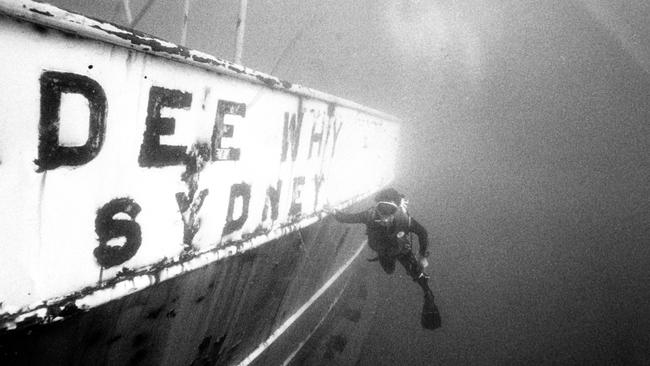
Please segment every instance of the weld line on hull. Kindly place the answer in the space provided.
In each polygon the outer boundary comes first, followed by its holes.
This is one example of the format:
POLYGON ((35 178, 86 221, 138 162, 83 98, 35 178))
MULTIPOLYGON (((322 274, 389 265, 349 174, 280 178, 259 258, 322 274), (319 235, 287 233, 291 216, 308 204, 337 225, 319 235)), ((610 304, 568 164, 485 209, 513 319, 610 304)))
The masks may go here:
POLYGON ((250 364, 265 350, 287 330, 330 286, 331 286, 359 255, 364 248, 368 240, 364 240, 351 258, 342 266, 338 270, 317 292, 277 329, 239 364, 239 366, 246 366, 250 364))
POLYGON ((287 357, 281 366, 287 366, 293 359, 307 342, 313 335, 321 326, 327 318, 333 309, 336 305, 346 289, 348 284, 347 284, 341 289, 339 293, 329 307, 318 323, 311 331, 307 337, 301 342, 299 344, 293 352, 289 355, 287 357))

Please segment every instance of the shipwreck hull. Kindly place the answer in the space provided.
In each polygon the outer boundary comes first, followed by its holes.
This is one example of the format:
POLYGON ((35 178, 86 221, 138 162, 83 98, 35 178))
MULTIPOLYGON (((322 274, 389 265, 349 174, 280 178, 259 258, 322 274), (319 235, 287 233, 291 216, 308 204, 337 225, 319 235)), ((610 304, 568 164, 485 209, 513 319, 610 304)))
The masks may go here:
POLYGON ((335 304, 363 247, 363 232, 333 223, 323 208, 347 208, 360 203, 393 179, 399 121, 390 115, 125 28, 29 0, 0 0, 0 43, 12 51, 0 54, 0 208, 0 364, 140 364, 164 365, 281 363, 301 346, 335 304))
POLYGON ((79 314, 70 314, 64 321, 23 327, 0 335, 0 363, 4 365, 197 365, 232 364, 264 364, 286 360, 317 327, 337 300, 355 269, 359 251, 363 244, 363 232, 344 227, 327 219, 242 254, 219 261, 79 314), (316 298, 314 290, 322 289, 316 298))

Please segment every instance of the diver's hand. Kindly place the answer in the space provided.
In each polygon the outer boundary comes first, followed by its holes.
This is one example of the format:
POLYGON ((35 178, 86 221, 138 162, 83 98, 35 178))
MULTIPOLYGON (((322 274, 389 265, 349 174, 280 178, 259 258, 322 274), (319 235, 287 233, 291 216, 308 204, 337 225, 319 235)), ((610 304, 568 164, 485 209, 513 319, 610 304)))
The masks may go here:
POLYGON ((420 257, 419 262, 422 267, 423 268, 429 267, 428 266, 428 259, 425 257, 420 257))

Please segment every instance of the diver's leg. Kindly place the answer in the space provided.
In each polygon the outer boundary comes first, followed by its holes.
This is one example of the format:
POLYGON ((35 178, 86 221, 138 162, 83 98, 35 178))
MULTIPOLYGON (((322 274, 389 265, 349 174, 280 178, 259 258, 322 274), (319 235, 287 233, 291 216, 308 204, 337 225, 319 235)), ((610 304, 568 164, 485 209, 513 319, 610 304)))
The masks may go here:
POLYGON ((431 329, 438 329, 441 325, 441 320, 438 308, 435 304, 433 293, 428 284, 428 275, 425 274, 422 267, 415 257, 413 253, 409 251, 410 252, 398 256, 398 259, 412 278, 422 289, 424 293, 424 300, 421 323, 424 328, 431 329))
POLYGON ((404 253, 397 257, 397 258, 405 269, 407 273, 422 289, 425 295, 428 293, 432 293, 428 285, 428 279, 429 277, 424 271, 418 260, 416 259, 414 254, 410 251, 404 253))
POLYGON ((396 261, 394 257, 391 257, 386 255, 382 255, 380 254, 378 258, 381 266, 382 266, 383 270, 388 274, 392 274, 395 270, 395 263, 396 261))

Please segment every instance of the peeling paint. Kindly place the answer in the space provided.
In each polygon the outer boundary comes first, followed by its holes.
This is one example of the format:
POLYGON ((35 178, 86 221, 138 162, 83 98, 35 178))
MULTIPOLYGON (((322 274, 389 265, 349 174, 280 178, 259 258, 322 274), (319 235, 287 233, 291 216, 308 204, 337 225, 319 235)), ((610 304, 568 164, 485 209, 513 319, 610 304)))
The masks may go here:
POLYGON ((32 12, 39 14, 44 16, 53 17, 54 15, 46 11, 42 11, 38 9, 32 8, 28 9, 32 12))
POLYGON ((129 32, 125 31, 111 31, 94 24, 92 27, 125 40, 136 46, 144 46, 149 47, 150 50, 154 52, 161 52, 173 55, 178 55, 187 58, 190 56, 190 50, 186 47, 165 42, 154 38, 150 38, 147 34, 133 30, 129 32), (170 45, 165 45, 166 43, 170 45))
POLYGON ((208 188, 198 191, 200 174, 210 159, 210 152, 209 145, 205 144, 195 144, 188 154, 185 161, 186 169, 181 176, 181 180, 187 184, 187 192, 180 192, 176 193, 176 198, 184 225, 183 243, 186 250, 190 250, 195 249, 192 245, 194 237, 199 230, 201 225, 201 221, 198 217, 198 212, 201 208, 205 199, 209 192, 208 188))
POLYGON ((192 55, 191 56, 192 60, 196 61, 196 62, 209 64, 210 63, 214 61, 206 57, 202 57, 194 54, 192 55))
POLYGON ((276 87, 280 84, 278 80, 273 78, 261 75, 256 75, 256 78, 260 81, 266 85, 270 87, 276 87))
POLYGON ((285 89, 289 89, 292 88, 293 84, 287 81, 280 81, 282 85, 285 89))
MULTIPOLYGON (((322 138, 316 156, 332 151, 343 120, 364 133, 373 115, 357 105, 168 42, 60 10, 50 5, 17 0, 10 5, 0 1, 0 25, 0 40, 6 43, 18 37, 34 50, 34 57, 20 59, 30 66, 22 68, 16 96, 35 90, 34 98, 23 100, 7 98, 0 106, 25 131, 39 131, 40 146, 29 146, 29 136, 2 143, 3 151, 39 151, 37 166, 45 172, 35 174, 30 154, 27 168, 11 154, 3 155, 2 170, 17 168, 41 179, 25 179, 25 192, 41 191, 33 208, 25 208, 15 231, 28 232, 26 223, 38 221, 38 229, 18 245, 31 246, 28 250, 12 250, 9 238, 16 237, 6 224, 0 232, 0 245, 12 260, 26 252, 53 259, 31 266, 16 285, 2 282, 16 297, 2 299, 0 330, 55 322, 231 256, 240 255, 325 218, 324 212, 320 212, 318 194, 323 191, 323 201, 344 207, 386 184, 390 177, 375 169, 362 186, 345 189, 327 187, 334 177, 327 170, 345 178, 365 168, 363 157, 351 159, 308 159, 308 130, 322 138), (58 91, 80 94, 87 88, 88 109, 93 117, 93 98, 97 98, 101 87, 108 93, 99 99, 105 117, 110 109, 111 136, 120 136, 101 143, 105 133, 103 122, 77 118, 87 105, 62 108, 55 102, 58 91), (64 153, 80 146, 58 146, 56 112, 84 124, 64 125, 62 131, 89 126, 88 151, 84 155, 64 153), (300 128, 305 110, 320 111, 323 115, 331 105, 331 141, 313 131, 311 118, 300 128), (262 90, 277 99, 256 105, 241 103, 242 96, 262 90), (50 81, 39 73, 51 76, 76 75, 67 86, 50 81), (85 49, 102 50, 91 59, 70 63, 63 59, 89 54, 85 49), (26 294, 16 289, 31 280, 41 290, 26 294), (23 119, 25 108, 36 115, 42 106, 41 123, 23 119), (113 70, 123 70, 126 62, 128 77, 98 77, 113 70), (80 88, 78 81, 92 84, 86 74, 96 78, 99 87, 80 88), (42 80, 46 90, 39 106, 38 87, 42 80), (107 278, 96 281, 100 267, 112 269, 102 272, 107 278), (15 9, 25 2, 38 11, 15 9), (199 179, 206 165, 210 167, 202 183, 199 179), (52 46, 45 53, 40 46, 45 42, 52 46), (131 153, 134 149, 137 162, 128 162, 131 153), (95 217, 95 228, 82 227, 84 222, 91 225, 95 217), (167 70, 184 73, 180 79, 167 70), (174 130, 174 118, 180 121, 174 130), (141 209, 148 215, 138 216, 141 209)), ((343 147, 356 152, 356 136, 348 134, 347 125, 341 137, 343 147)), ((4 64, 17 62, 8 54, 4 64)))
POLYGON ((218 73, 225 71, 232 75, 251 82, 259 82, 272 88, 283 90, 289 93, 323 100, 359 110, 387 120, 398 121, 398 119, 382 112, 321 92, 270 76, 198 51, 157 38, 148 34, 105 21, 96 19, 60 9, 52 5, 25 0, 19 1, 30 5, 29 11, 23 3, 23 11, 18 11, 15 5, 6 5, 0 4, 0 12, 4 12, 12 16, 48 27, 54 27, 65 34, 98 40, 172 59, 182 62, 194 63, 198 66, 206 67, 218 73))

